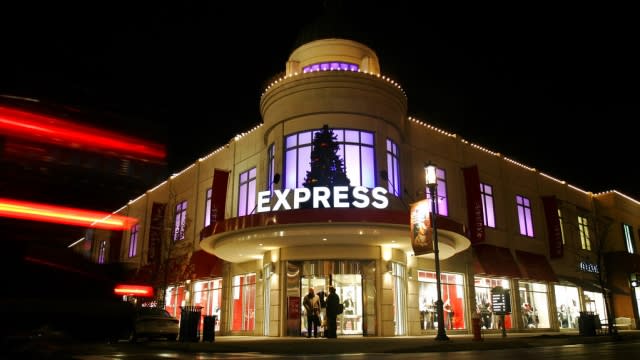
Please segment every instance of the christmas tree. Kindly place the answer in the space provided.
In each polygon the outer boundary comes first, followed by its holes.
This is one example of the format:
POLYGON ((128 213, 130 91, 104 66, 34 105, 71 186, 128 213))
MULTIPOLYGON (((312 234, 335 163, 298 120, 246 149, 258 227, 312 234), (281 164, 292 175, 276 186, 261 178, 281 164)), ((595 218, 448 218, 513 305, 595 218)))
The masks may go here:
MULTIPOLYGON (((350 186, 350 181, 346 174, 346 170, 342 160, 337 154, 339 147, 336 141, 336 136, 326 123, 322 129, 314 135, 310 160, 310 171, 307 171, 304 186, 313 191, 312 188, 320 186, 325 187, 332 188, 336 186, 350 186)), ((333 203, 332 197, 328 200, 333 203)))

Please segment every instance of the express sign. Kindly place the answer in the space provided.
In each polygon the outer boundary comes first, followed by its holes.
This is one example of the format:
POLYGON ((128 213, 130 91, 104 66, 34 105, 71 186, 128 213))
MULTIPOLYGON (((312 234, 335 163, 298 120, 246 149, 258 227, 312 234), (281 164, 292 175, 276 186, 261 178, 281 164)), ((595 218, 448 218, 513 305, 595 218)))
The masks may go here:
POLYGON ((351 188, 347 186, 337 186, 332 188, 324 187, 315 187, 311 189, 305 188, 274 190, 274 194, 276 201, 273 207, 269 207, 271 191, 263 191, 258 193, 257 206, 256 213, 283 210, 299 209, 304 202, 312 201, 312 208, 347 208, 351 206, 358 208, 364 208, 372 206, 378 209, 383 209, 389 206, 389 201, 386 196, 387 190, 381 187, 377 187, 370 190, 362 186, 358 186, 351 188), (292 191, 292 203, 289 202, 288 197, 292 191), (349 202, 350 194, 353 201, 349 202))

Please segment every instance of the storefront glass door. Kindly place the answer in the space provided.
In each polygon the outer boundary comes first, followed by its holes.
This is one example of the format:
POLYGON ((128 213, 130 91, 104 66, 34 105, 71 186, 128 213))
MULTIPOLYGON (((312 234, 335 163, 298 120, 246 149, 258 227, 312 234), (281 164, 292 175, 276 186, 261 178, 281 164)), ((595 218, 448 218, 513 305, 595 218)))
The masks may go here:
MULTIPOLYGON (((328 295, 331 282, 336 289, 336 292, 344 306, 344 312, 337 319, 337 335, 363 335, 363 317, 364 311, 363 300, 362 275, 358 274, 333 274, 322 276, 303 276, 301 279, 301 296, 300 325, 301 335, 306 336, 308 332, 307 325, 307 318, 302 305, 304 297, 308 294, 310 286, 314 289, 315 294, 324 294, 325 300, 328 295)), ((320 315, 320 325, 318 332, 323 336, 326 323, 326 309, 323 308, 320 315)))

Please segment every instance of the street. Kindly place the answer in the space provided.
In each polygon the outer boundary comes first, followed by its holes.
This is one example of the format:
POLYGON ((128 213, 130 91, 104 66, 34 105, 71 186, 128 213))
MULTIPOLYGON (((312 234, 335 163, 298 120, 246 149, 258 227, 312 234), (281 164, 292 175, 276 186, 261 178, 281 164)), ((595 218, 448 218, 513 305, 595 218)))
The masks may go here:
POLYGON ((377 353, 325 354, 265 354, 254 352, 219 353, 170 350, 156 347, 153 343, 130 344, 126 343, 82 345, 78 346, 52 347, 45 351, 43 347, 36 353, 23 353, 11 358, 20 359, 28 358, 32 359, 71 359, 88 360, 111 359, 262 359, 347 359, 351 360, 370 359, 392 359, 396 360, 435 359, 462 360, 466 359, 485 360, 517 359, 521 360, 532 359, 626 359, 635 358, 640 351, 640 340, 635 339, 631 341, 624 341, 554 346, 529 347, 525 348, 513 348, 498 350, 451 351, 443 352, 377 353))

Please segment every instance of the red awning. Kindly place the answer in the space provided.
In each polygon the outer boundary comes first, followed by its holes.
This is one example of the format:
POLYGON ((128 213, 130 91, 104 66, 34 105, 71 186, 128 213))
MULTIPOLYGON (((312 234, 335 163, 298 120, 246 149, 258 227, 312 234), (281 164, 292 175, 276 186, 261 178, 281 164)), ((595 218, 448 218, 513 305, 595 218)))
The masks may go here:
POLYGON ((480 274, 500 276, 506 276, 520 278, 522 275, 510 249, 487 244, 477 244, 472 246, 474 257, 474 269, 475 273, 480 274))
POLYGON ((202 250, 200 250, 193 253, 191 257, 189 270, 190 270, 189 278, 193 280, 201 278, 220 277, 223 275, 223 267, 224 261, 214 255, 202 250))
POLYGON ((543 255, 517 250, 516 255, 518 261, 521 266, 522 271, 525 276, 525 278, 533 280, 553 282, 557 282, 558 279, 553 269, 545 256, 543 255))

